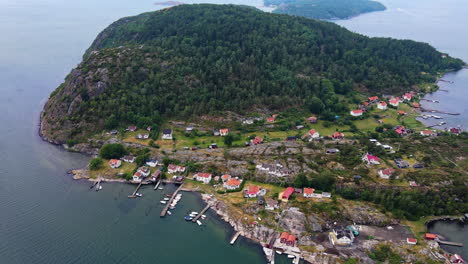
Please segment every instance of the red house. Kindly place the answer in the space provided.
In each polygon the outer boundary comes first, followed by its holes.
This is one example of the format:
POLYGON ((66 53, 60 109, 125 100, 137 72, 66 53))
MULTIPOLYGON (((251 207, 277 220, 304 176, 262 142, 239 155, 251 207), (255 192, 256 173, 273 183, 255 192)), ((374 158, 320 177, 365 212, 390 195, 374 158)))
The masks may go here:
POLYGON ((291 234, 288 237, 287 241, 286 242, 287 245, 290 246, 294 246, 295 244, 296 238, 297 237, 291 234))
POLYGON ((424 236, 425 239, 429 240, 433 240, 437 238, 437 235, 435 234, 430 233, 426 233, 424 236))
POLYGON ((286 243, 287 239, 288 241, 289 233, 285 232, 282 232, 280 236, 280 242, 282 243, 286 243))
POLYGON ((293 187, 290 187, 286 188, 282 195, 282 199, 284 199, 289 200, 291 195, 294 193, 294 189, 293 187))

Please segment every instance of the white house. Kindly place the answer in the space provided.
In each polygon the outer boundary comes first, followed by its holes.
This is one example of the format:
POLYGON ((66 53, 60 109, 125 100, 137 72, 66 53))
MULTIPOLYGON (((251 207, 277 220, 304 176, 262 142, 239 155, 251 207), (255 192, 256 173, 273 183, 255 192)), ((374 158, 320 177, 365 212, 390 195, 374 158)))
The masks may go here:
POLYGON ((363 110, 354 110, 350 111, 350 113, 351 115, 356 117, 361 116, 362 116, 363 112, 363 110))
POLYGON ((329 237, 330 235, 330 240, 334 245, 345 246, 351 246, 354 240, 354 235, 351 230, 350 230, 346 228, 338 228, 333 230, 333 232, 330 232, 329 237))
POLYGON ((423 136, 429 136, 433 135, 433 131, 429 130, 424 130, 419 133, 423 136))
POLYGON ((362 159, 365 162, 369 165, 376 165, 380 164, 379 159, 378 157, 368 154, 365 154, 362 159))
POLYGON ((315 190, 312 188, 304 188, 303 191, 303 197, 308 198, 312 198, 315 190))
POLYGON ((389 99, 389 104, 395 107, 399 107, 398 106, 400 102, 399 98, 394 98, 390 100, 389 99))
POLYGON ((220 129, 219 132, 220 132, 220 136, 227 136, 229 133, 229 129, 225 128, 224 129, 220 129))
POLYGON ((212 178, 212 174, 208 173, 196 173, 194 176, 194 178, 198 181, 203 182, 205 184, 209 184, 212 178))
POLYGON ((266 201, 265 206, 265 210, 270 210, 272 211, 279 208, 278 203, 278 201, 276 200, 270 199, 272 198, 267 198, 266 201))
POLYGON ((124 161, 129 163, 133 163, 134 162, 136 158, 134 156, 128 155, 129 156, 125 156, 121 159, 124 161))
POLYGON ((154 159, 150 159, 146 161, 146 165, 152 167, 156 167, 158 165, 158 161, 154 159))
POLYGON ((385 179, 389 179, 393 174, 395 171, 395 170, 391 168, 387 168, 387 169, 378 170, 378 174, 381 178, 385 179))
POLYGON ((331 198, 331 193, 327 192, 322 192, 322 194, 321 194, 323 198, 331 198))
POLYGON ((231 178, 223 184, 223 187, 228 190, 234 190, 240 188, 242 181, 235 178, 231 178))
POLYGON ((385 102, 381 102, 377 104, 377 108, 381 110, 386 110, 387 108, 387 103, 385 102))
POLYGON ((251 198, 255 198, 260 192, 260 188, 259 186, 251 185, 253 186, 249 186, 244 192, 245 197, 251 198))
POLYGON ((173 139, 173 133, 172 129, 163 129, 162 134, 162 139, 171 140, 173 139))
POLYGON ((140 173, 142 177, 148 177, 150 174, 150 169, 148 167, 144 166, 141 167, 136 171, 140 173))
POLYGON ((168 173, 173 174, 177 173, 181 173, 185 172, 185 170, 186 168, 182 166, 171 164, 169 164, 167 169, 168 173))
POLYGON ((140 172, 138 170, 133 176, 133 178, 132 176, 134 182, 141 182, 142 180, 142 176, 140 172))
POLYGON ((309 130, 307 134, 304 136, 307 137, 309 138, 309 141, 316 140, 314 139, 318 139, 320 138, 320 134, 314 129, 310 129, 312 130, 309 130))
POLYGON ((110 167, 115 169, 116 168, 120 167, 122 163, 120 160, 116 159, 111 159, 109 162, 110 167))

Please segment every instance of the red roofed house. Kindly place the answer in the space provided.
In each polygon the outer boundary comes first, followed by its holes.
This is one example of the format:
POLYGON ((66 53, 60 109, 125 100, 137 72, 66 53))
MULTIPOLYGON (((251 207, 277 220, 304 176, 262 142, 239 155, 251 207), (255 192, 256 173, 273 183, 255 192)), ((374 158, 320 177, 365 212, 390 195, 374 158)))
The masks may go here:
POLYGON ((414 102, 413 105, 414 108, 419 108, 420 107, 419 103, 414 102))
POLYGON ((399 135, 402 135, 406 133, 406 130, 404 126, 397 126, 395 130, 399 135))
POLYGON ((313 195, 315 190, 312 188, 304 188, 303 191, 303 196, 306 198, 312 198, 312 194, 313 195))
POLYGON ((386 110, 387 108, 387 103, 385 102, 380 102, 379 104, 378 102, 377 108, 382 110, 386 110))
POLYGON ((186 168, 182 166, 171 164, 169 164, 167 169, 168 173, 173 174, 180 172, 180 173, 184 172, 186 168))
POLYGON ((286 243, 287 239, 288 241, 289 233, 285 232, 282 232, 280 236, 280 242, 282 243, 286 243))
POLYGON ((260 191, 260 187, 259 186, 251 185, 253 186, 249 186, 248 189, 245 190, 245 196, 251 198, 257 197, 257 196, 260 191))
POLYGON ((398 113, 400 115, 406 115, 406 112, 401 110, 399 110, 398 113))
POLYGON ((412 99, 412 94, 410 93, 406 93, 403 95, 403 99, 409 101, 412 99))
POLYGON ((464 261, 460 255, 456 254, 452 255, 450 258, 450 262, 453 263, 464 263, 464 261))
POLYGON ((461 128, 457 127, 453 128, 455 127, 452 127, 448 129, 449 132, 453 134, 458 134, 462 133, 462 132, 461 128))
POLYGON ((423 136, 429 136, 433 135, 433 132, 430 130, 424 130, 419 133, 423 136))
POLYGON ((109 162, 110 167, 115 169, 116 168, 120 167, 122 163, 120 160, 116 159, 111 159, 109 162))
POLYGON ((224 182, 230 179, 231 177, 231 175, 227 174, 226 174, 221 177, 221 178, 223 182, 224 182))
POLYGON ((386 168, 388 169, 378 170, 378 174, 381 178, 385 179, 389 179, 393 174, 395 171, 395 170, 391 168, 386 168))
POLYGON ((312 116, 308 118, 308 122, 312 124, 317 123, 317 118, 314 116, 312 116))
POLYGON ((136 172, 135 172, 132 178, 134 182, 141 182, 142 180, 142 176, 140 172, 138 171, 136 172))
POLYGON ((368 99, 370 103, 377 102, 378 102, 379 99, 378 96, 372 96, 374 97, 369 97, 368 99))
POLYGON ((368 165, 376 165, 380 164, 379 159, 378 157, 371 155, 367 153, 367 154, 364 155, 362 159, 363 161, 367 162, 368 165))
POLYGON ((260 137, 256 136, 255 138, 251 140, 251 141, 253 145, 257 145, 263 143, 263 139, 260 137))
POLYGON ((208 173, 199 173, 201 172, 194 174, 194 178, 198 181, 203 182, 205 184, 209 184, 212 178, 212 174, 208 173))
POLYGON ((421 185, 419 184, 414 181, 409 181, 409 185, 412 187, 418 187, 421 185))
POLYGON ((292 246, 292 248, 295 244, 296 238, 297 237, 291 234, 288 237, 287 241, 286 239, 286 243, 288 246, 292 246))
POLYGON ((429 240, 433 240, 437 238, 437 235, 435 234, 430 233, 426 233, 424 236, 425 239, 429 240))
POLYGON ((340 132, 335 132, 331 137, 334 139, 342 139, 344 138, 344 134, 340 132))
POLYGON ((275 117, 272 116, 272 117, 267 118, 267 122, 270 123, 276 122, 275 121, 275 117))
POLYGON ((367 102, 363 102, 364 107, 365 106, 369 106, 369 103, 367 102))
POLYGON ((231 178, 223 184, 224 188, 228 190, 234 190, 240 188, 242 181, 234 178, 231 178))
POLYGON ((129 131, 133 132, 137 130, 137 127, 135 126, 130 126, 126 129, 129 131))
POLYGON ((350 113, 351 115, 356 117, 358 116, 362 116, 363 112, 362 110, 354 110, 350 111, 350 113))
POLYGON ((220 136, 227 136, 229 132, 230 131, 226 128, 222 129, 220 129, 220 136))
POLYGON ((312 129, 308 131, 306 135, 304 135, 304 138, 309 138, 309 141, 311 141, 315 139, 319 139, 320 138, 320 134, 314 129, 312 129))
POLYGON ((292 187, 287 187, 283 193, 282 193, 281 197, 282 199, 287 201, 288 200, 289 200, 291 196, 294 192, 294 188, 292 187))
POLYGON ((407 244, 414 245, 418 244, 417 243, 417 239, 413 238, 407 238, 407 244))
POLYGON ((390 100, 389 103, 391 105, 395 107, 398 107, 400 100, 399 102, 399 98, 394 98, 390 100))

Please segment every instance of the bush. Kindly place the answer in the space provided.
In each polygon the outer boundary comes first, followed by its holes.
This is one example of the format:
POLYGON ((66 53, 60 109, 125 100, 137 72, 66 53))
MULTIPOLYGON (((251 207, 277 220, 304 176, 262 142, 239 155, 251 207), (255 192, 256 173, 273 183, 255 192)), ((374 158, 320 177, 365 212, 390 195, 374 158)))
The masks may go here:
POLYGON ((107 144, 102 147, 100 152, 100 156, 105 159, 116 159, 120 158, 126 154, 127 154, 127 152, 123 145, 119 144, 107 144))
POLYGON ((90 170, 98 170, 102 167, 103 161, 101 158, 95 158, 91 160, 89 166, 90 170))

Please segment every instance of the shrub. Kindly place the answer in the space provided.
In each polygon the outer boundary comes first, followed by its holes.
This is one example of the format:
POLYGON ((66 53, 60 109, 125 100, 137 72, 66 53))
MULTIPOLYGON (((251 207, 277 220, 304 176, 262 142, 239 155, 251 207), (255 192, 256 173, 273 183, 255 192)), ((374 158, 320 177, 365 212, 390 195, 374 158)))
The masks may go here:
POLYGON ((100 152, 100 156, 105 159, 113 159, 120 158, 126 154, 127 152, 123 145, 119 144, 107 144, 102 147, 100 152))
POLYGON ((101 158, 95 158, 91 160, 89 166, 90 170, 98 170, 102 167, 103 161, 101 158))

